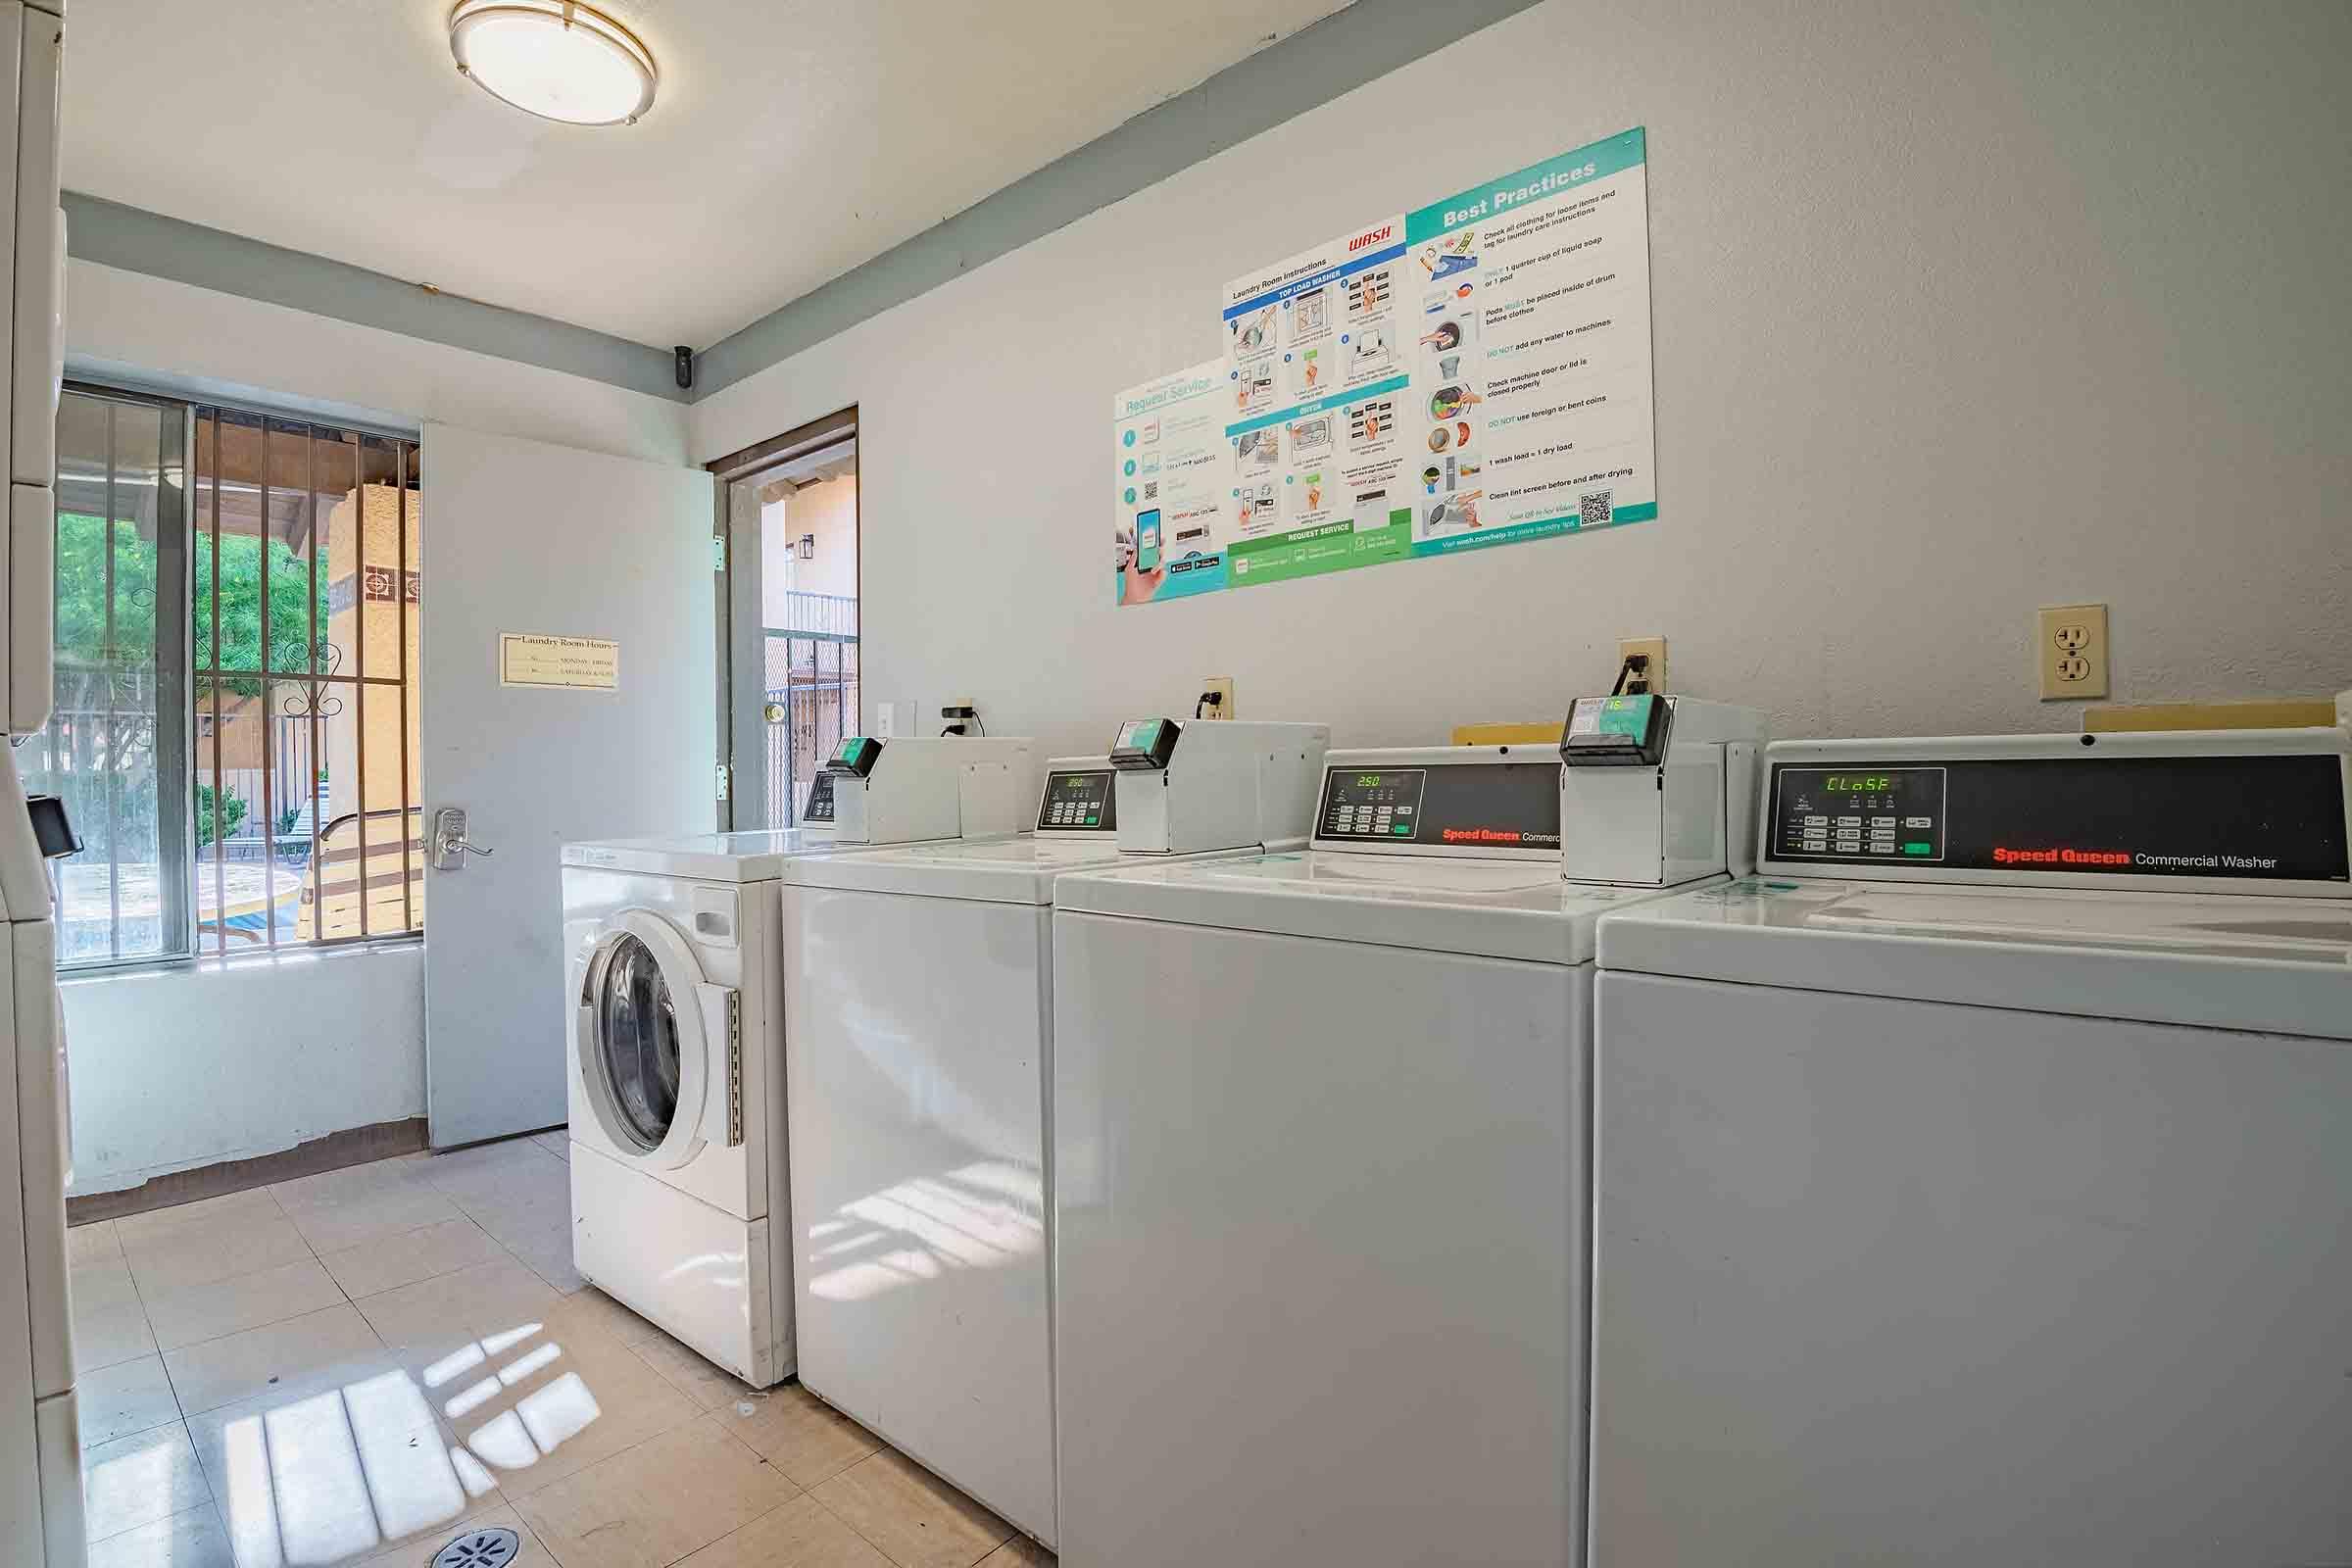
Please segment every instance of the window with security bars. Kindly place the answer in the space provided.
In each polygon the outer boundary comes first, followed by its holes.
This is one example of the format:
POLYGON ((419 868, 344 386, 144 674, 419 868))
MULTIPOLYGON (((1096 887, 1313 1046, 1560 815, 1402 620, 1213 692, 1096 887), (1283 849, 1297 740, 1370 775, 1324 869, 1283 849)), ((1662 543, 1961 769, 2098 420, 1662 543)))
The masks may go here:
POLYGON ((424 869, 416 682, 420 607, 418 446, 404 439, 214 406, 191 410, 193 900, 198 952, 222 956, 275 948, 353 943, 421 930, 424 869))
POLYGON ((27 789, 62 796, 85 848, 56 865, 61 968, 238 954, 405 936, 421 930, 423 874, 416 692, 420 503, 416 442, 280 416, 74 385, 60 397, 56 540, 56 686, 52 720, 18 753, 27 789))
POLYGON ((27 790, 62 797, 85 848, 57 865, 59 962, 68 967, 186 956, 192 945, 188 745, 187 410, 184 405, 73 391, 60 399, 56 482, 55 679, 53 713, 45 728, 25 740, 16 758, 27 790))

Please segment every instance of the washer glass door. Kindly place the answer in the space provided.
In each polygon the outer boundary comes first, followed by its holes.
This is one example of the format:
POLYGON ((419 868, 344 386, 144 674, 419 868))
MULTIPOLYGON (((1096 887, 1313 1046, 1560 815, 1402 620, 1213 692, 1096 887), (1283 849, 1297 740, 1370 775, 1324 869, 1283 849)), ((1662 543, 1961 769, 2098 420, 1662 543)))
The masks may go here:
POLYGON ((594 1010, 597 1059, 620 1125, 617 1129, 646 1152, 658 1150, 667 1138, 677 1111, 681 1077, 678 1004, 658 958, 642 940, 632 934, 622 934, 608 949, 592 1004, 594 1010))

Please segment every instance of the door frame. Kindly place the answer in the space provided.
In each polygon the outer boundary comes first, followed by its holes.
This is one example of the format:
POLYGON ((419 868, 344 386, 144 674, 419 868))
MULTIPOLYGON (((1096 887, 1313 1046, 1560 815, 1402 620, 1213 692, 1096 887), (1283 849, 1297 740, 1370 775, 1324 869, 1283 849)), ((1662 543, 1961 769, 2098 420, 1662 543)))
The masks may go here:
POLYGON ((858 543, 855 587, 859 618, 860 724, 866 661, 863 612, 863 450, 858 405, 849 407, 706 464, 714 480, 713 545, 718 732, 716 749, 723 774, 714 793, 715 826, 722 832, 768 822, 749 823, 739 806, 748 796, 746 760, 764 814, 765 720, 757 704, 737 704, 737 666, 761 647, 763 564, 756 511, 740 520, 734 514, 737 485, 768 470, 847 441, 859 441, 859 472, 854 516, 858 543))

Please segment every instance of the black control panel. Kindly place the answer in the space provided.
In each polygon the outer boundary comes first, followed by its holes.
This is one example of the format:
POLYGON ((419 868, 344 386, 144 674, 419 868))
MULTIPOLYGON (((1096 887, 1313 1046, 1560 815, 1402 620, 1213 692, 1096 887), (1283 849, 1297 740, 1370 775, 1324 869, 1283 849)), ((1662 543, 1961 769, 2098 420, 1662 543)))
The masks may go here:
POLYGON ((1108 754, 1111 767, 1123 770, 1164 770, 1182 732, 1182 726, 1172 718, 1156 717, 1125 721, 1120 727, 1108 754))
POLYGON ((1432 765, 1379 769, 1327 765, 1314 831, 1318 841, 1464 848, 1559 850, 1559 770, 1556 761, 1432 765))
POLYGON ((1656 766, 1663 761, 1672 729, 1672 700, 1657 694, 1636 694, 1573 699, 1560 743, 1560 758, 1567 766, 1656 766))
POLYGON ((83 847, 82 841, 72 825, 62 799, 54 795, 36 794, 26 797, 26 805, 38 851, 46 858, 60 858, 79 853, 83 847))
POLYGON ((1775 858, 1838 858, 1856 861, 1940 862, 1943 858, 1947 772, 1941 765, 1819 768, 1785 766, 1775 768, 1773 854, 1775 858))
POLYGON ((825 771, 836 773, 850 773, 861 778, 869 776, 882 751, 882 740, 870 737, 851 736, 843 739, 825 764, 825 771))
POLYGON ((1106 769, 1050 770, 1042 796, 1036 829, 1041 832, 1116 832, 1114 771, 1106 769))
POLYGON ((1881 867, 1905 863, 1987 871, 2352 882, 2343 766, 2328 754, 2153 755, 2087 750, 2080 757, 1841 763, 1835 767, 1775 763, 1771 768, 1768 857, 1774 860, 1881 867))
POLYGON ((834 774, 820 770, 811 781, 808 797, 802 815, 802 822, 811 824, 835 822, 834 774))

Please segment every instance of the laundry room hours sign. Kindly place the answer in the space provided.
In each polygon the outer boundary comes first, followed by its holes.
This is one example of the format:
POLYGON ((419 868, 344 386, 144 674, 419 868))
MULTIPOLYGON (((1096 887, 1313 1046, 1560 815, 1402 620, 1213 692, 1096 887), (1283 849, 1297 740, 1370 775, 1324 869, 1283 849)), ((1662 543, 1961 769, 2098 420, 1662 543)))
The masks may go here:
POLYGON ((502 686, 566 690, 616 691, 618 686, 619 644, 609 640, 545 634, 500 633, 500 679, 502 686))
POLYGON ((1116 602, 1134 604, 1645 521, 1656 516, 1644 131, 1638 127, 1405 213, 1393 214, 1227 284, 1221 299, 1222 357, 1117 394, 1114 409, 1116 602))

